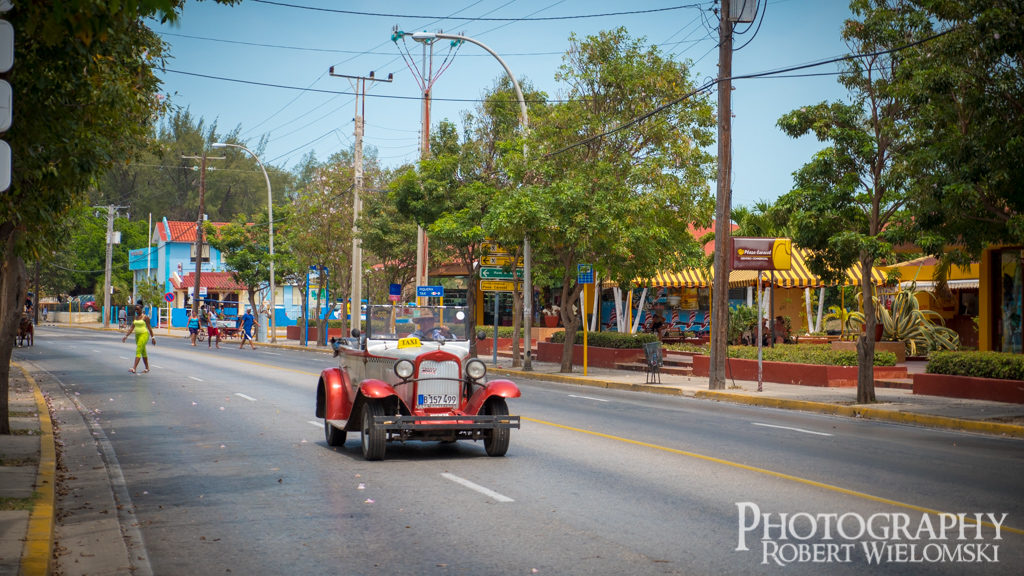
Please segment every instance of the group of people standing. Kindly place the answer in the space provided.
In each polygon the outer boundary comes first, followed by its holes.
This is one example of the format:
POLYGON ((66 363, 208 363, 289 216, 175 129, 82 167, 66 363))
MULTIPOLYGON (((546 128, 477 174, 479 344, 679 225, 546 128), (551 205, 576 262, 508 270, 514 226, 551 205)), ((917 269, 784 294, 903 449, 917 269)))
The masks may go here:
MULTIPOLYGON (((143 373, 148 373, 150 369, 147 350, 147 343, 152 342, 155 346, 155 336, 153 332, 150 317, 144 312, 144 308, 141 304, 134 307, 134 319, 131 323, 127 322, 126 312, 122 311, 121 324, 129 326, 121 341, 125 342, 130 335, 134 334, 136 342, 136 353, 133 364, 129 371, 136 374, 140 359, 144 365, 143 373)), ((190 333, 192 346, 196 346, 197 337, 200 329, 206 329, 209 336, 208 341, 208 347, 212 347, 216 338, 215 347, 220 349, 220 331, 218 323, 218 314, 215 308, 204 305, 197 316, 190 317, 187 325, 190 333)), ((253 328, 260 325, 252 314, 251 309, 247 307, 244 315, 239 317, 237 325, 240 330, 241 340, 240 350, 248 342, 255 351, 253 328)))

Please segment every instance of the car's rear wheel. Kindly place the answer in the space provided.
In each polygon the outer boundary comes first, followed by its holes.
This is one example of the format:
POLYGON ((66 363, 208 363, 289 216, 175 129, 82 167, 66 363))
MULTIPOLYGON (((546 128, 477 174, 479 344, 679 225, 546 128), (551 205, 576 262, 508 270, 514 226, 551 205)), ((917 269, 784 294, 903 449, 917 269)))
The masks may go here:
POLYGON ((329 421, 325 419, 324 423, 325 429, 325 437, 326 441, 329 446, 343 446, 347 437, 347 432, 336 427, 329 423, 329 421))
MULTIPOLYGON (((484 443, 486 452, 489 456, 496 457, 504 456, 508 449, 510 441, 510 428, 495 428, 488 432, 484 439, 484 443)), ((500 397, 496 397, 488 400, 484 408, 484 413, 496 416, 507 416, 509 413, 505 399, 500 397)))
POLYGON ((361 442, 363 455, 366 460, 379 460, 384 457, 386 445, 386 431, 382 428, 374 426, 374 416, 384 416, 383 406, 379 402, 373 401, 368 401, 363 405, 362 416, 362 438, 361 442))

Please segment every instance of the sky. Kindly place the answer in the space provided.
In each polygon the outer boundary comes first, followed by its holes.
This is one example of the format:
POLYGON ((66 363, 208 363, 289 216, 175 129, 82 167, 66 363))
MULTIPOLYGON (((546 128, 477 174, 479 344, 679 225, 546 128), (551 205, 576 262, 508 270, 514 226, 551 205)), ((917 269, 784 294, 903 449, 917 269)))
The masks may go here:
MULTIPOLYGON (((656 0, 635 3, 610 0, 445 0, 441 2, 308 0, 246 0, 233 7, 189 0, 177 24, 148 23, 170 46, 166 68, 158 74, 169 102, 212 124, 221 136, 239 127, 241 140, 269 164, 289 171, 312 151, 319 161, 353 146, 356 100, 350 80, 328 75, 333 65, 335 73, 384 79, 393 73, 393 82, 370 83, 365 104, 364 150, 374 149, 383 167, 396 167, 418 159, 424 46, 409 38, 392 42, 392 29, 463 34, 482 43, 501 56, 520 83, 528 82, 553 98, 563 97, 565 88, 554 80, 573 32, 580 38, 620 26, 677 61, 692 61, 692 79, 697 85, 717 76, 718 36, 714 1, 656 0), (264 150, 255 149, 262 137, 268 138, 264 150)), ((823 146, 811 137, 789 138, 776 127, 777 118, 800 106, 848 98, 836 79, 836 63, 792 73, 825 75, 735 81, 733 93, 733 206, 750 206, 760 200, 773 201, 792 188, 792 175, 823 146)), ((755 73, 830 59, 848 52, 839 35, 843 21, 850 16, 846 0, 759 0, 764 15, 751 25, 738 24, 734 43, 733 76, 755 73)), ((449 42, 439 41, 434 45, 432 125, 443 119, 457 121, 505 74, 499 62, 476 44, 464 44, 450 59, 449 42)))

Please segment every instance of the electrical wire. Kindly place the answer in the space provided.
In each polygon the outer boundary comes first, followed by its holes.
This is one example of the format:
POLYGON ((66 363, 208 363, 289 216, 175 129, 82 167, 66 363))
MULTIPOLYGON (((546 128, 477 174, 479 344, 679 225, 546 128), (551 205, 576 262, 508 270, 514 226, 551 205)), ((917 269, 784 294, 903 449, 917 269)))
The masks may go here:
MULTIPOLYGON (((511 22, 568 20, 620 16, 666 12, 689 8, 700 7, 701 3, 660 8, 632 11, 592 14, 530 18, 502 18, 492 17, 458 18, 458 20, 477 21, 490 21, 511 22)), ((253 2, 270 5, 323 12, 365 16, 400 18, 410 18, 433 19, 438 20, 452 18, 428 15, 418 15, 387 13, 379 13, 312 7, 268 0, 252 0, 253 2)))

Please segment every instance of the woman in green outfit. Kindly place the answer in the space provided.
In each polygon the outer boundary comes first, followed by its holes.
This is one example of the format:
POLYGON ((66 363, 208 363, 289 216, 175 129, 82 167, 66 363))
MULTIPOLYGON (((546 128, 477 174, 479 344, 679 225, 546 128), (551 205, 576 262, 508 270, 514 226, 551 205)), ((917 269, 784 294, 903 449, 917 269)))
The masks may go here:
POLYGON ((145 366, 143 373, 149 372, 148 356, 146 350, 147 343, 151 338, 155 345, 155 340, 148 315, 143 314, 143 306, 135 306, 135 319, 122 339, 123 343, 134 331, 136 339, 136 356, 133 365, 129 372, 135 373, 141 357, 145 366))

